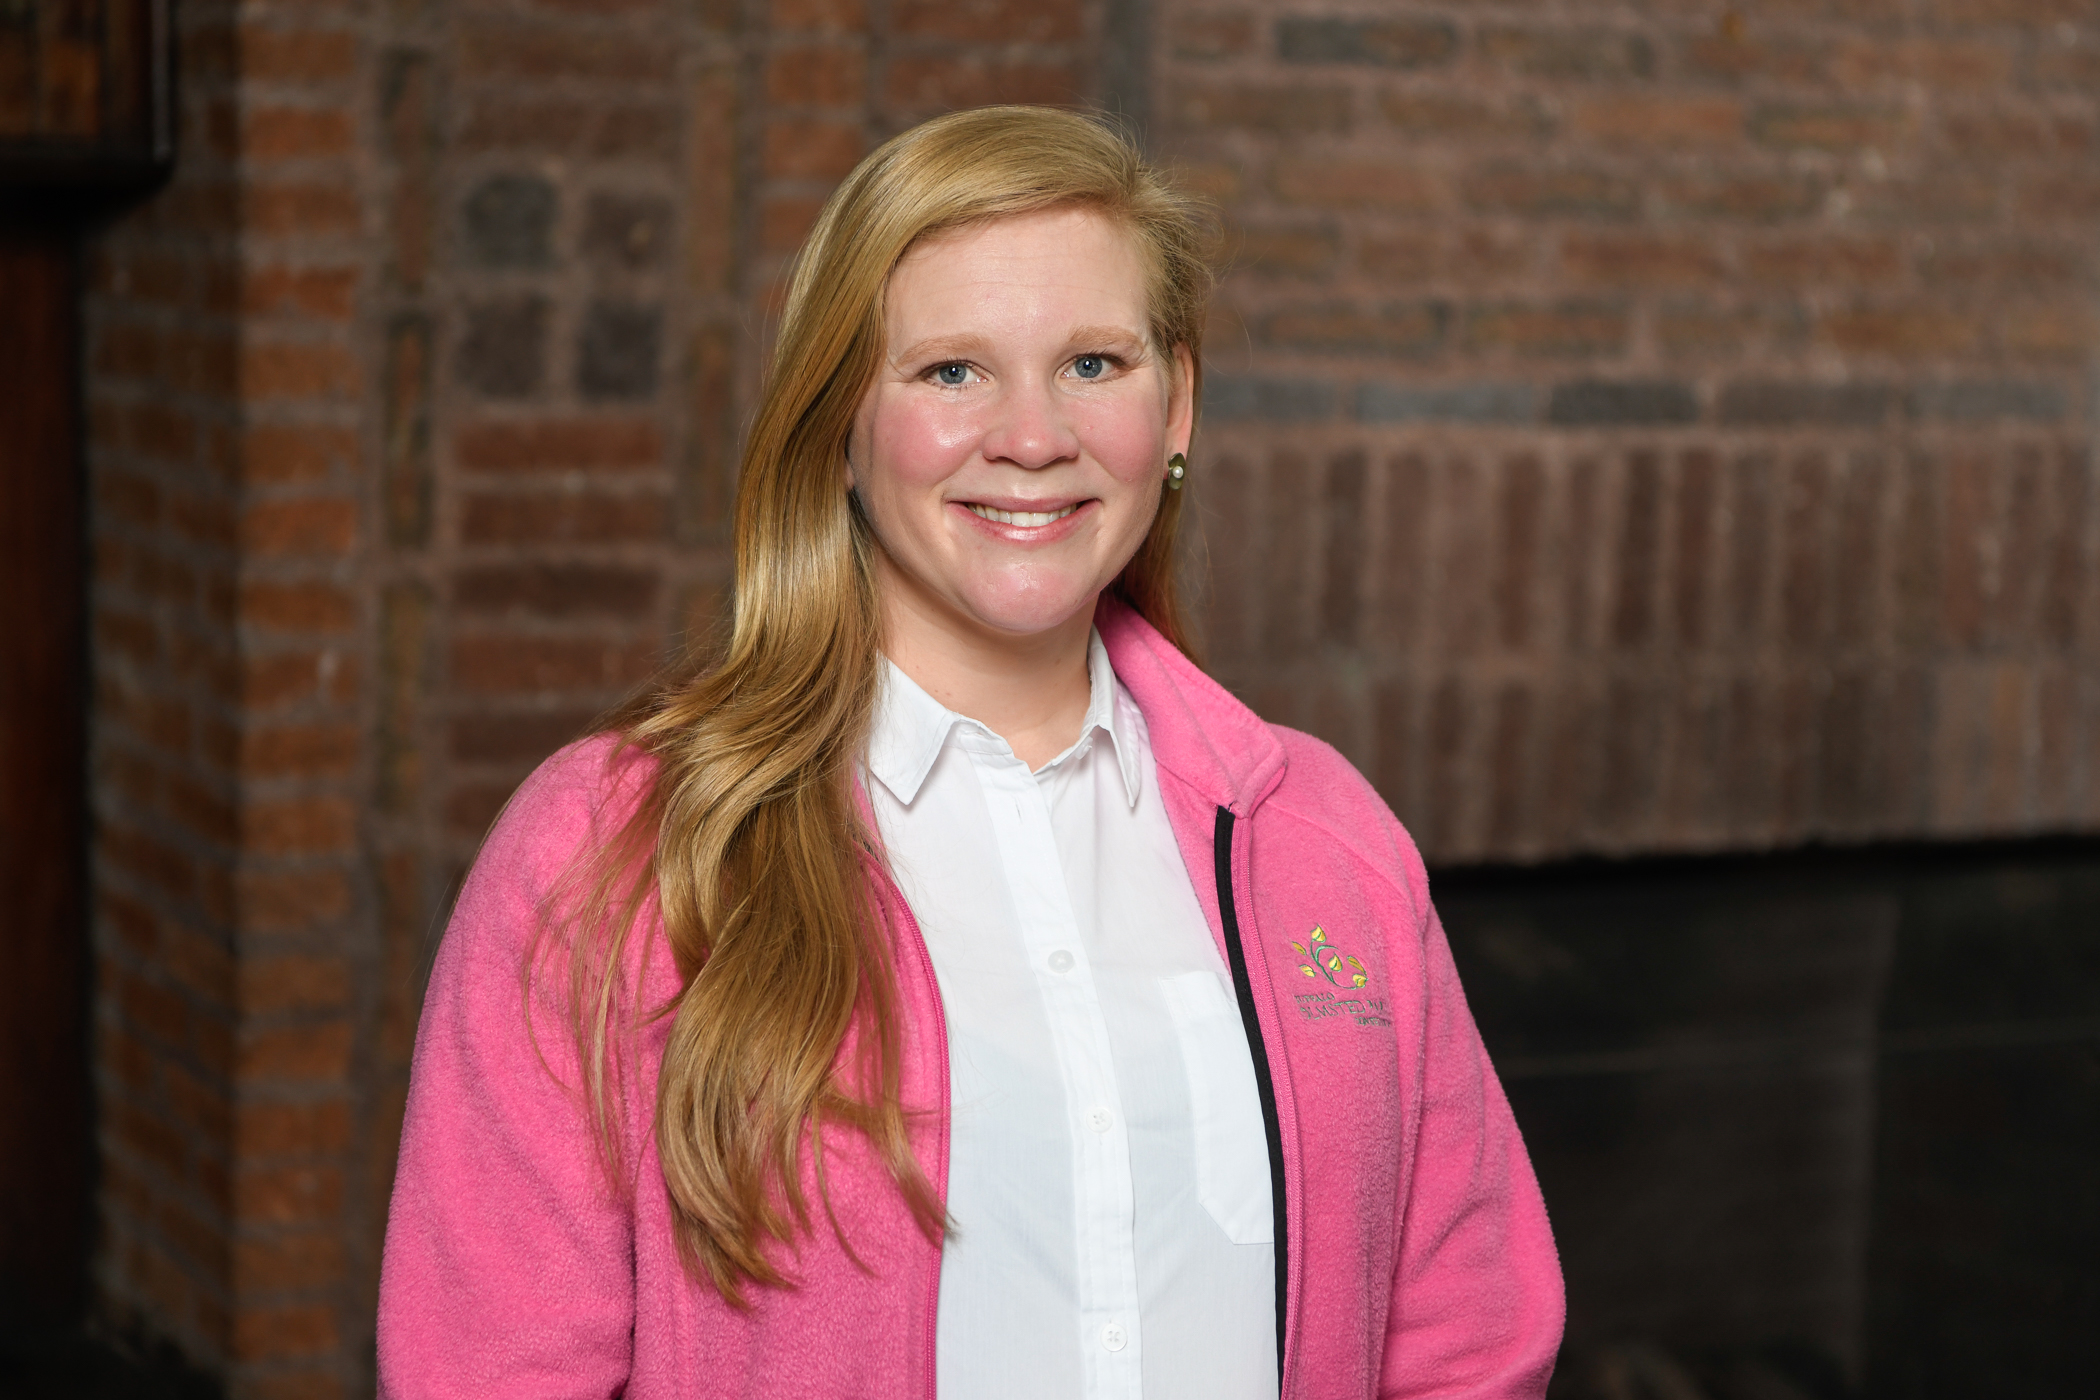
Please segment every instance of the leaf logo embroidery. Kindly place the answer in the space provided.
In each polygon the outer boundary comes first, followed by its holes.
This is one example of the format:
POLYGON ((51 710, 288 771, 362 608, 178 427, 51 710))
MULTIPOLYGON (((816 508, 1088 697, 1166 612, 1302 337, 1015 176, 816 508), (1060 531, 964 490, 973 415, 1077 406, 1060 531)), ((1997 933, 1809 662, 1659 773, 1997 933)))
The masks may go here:
POLYGON ((1357 957, 1332 946, 1323 927, 1315 924, 1308 936, 1308 942, 1292 941, 1290 945, 1301 958, 1299 972, 1310 978, 1323 978, 1334 986, 1360 988, 1367 987, 1368 977, 1363 965, 1357 957))

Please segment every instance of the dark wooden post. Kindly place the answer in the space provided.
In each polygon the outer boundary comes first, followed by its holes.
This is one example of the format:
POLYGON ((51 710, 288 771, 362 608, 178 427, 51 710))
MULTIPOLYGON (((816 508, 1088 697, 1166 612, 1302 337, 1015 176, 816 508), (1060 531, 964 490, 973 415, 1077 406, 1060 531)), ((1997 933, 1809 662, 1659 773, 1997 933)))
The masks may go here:
POLYGON ((85 223, 148 191, 166 174, 171 158, 166 0, 17 0, 0 6, 0 1333, 35 1333, 73 1324, 84 1305, 94 1172, 87 860, 87 505, 81 417, 79 241, 85 223))

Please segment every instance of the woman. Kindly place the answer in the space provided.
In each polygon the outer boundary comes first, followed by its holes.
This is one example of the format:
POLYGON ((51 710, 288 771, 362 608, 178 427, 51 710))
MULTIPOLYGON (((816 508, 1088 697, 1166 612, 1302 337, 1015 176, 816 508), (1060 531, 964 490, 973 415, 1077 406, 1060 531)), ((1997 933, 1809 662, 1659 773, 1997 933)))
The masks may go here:
POLYGON ((930 121, 871 154, 830 200, 799 261, 742 472, 734 629, 721 658, 689 667, 539 769, 497 822, 463 891, 427 994, 388 1234, 380 1311, 381 1390, 390 1395, 1276 1395, 1539 1395, 1560 1337, 1561 1280, 1528 1160, 1465 1007, 1413 846, 1375 794, 1332 749, 1257 720, 1187 659, 1173 573, 1208 284, 1197 217, 1120 138, 1078 115, 996 107, 930 121))

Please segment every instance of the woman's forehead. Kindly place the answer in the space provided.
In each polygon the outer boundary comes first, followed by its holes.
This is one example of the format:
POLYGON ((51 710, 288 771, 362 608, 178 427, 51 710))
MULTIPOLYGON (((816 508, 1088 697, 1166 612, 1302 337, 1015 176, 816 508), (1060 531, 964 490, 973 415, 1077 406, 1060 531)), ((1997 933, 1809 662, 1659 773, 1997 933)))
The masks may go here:
POLYGON ((1066 207, 1002 217, 942 232, 918 242, 900 259, 885 288, 885 317, 894 334, 901 323, 1009 308, 1016 301, 1056 300, 1091 304, 1095 321, 1110 307, 1133 319, 1132 331, 1147 330, 1146 268, 1134 238, 1122 222, 1092 208, 1066 207))

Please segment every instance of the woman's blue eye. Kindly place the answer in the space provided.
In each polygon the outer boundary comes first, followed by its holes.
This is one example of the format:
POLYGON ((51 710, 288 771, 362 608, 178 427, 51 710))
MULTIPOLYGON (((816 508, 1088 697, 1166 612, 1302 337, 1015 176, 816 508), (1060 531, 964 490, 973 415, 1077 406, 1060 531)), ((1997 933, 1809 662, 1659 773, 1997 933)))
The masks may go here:
POLYGON ((1074 370, 1078 377, 1088 379, 1099 377, 1105 370, 1105 360, 1099 355, 1086 355, 1078 358, 1074 363, 1074 370))
POLYGON ((939 367, 936 371, 937 381, 944 385, 952 387, 961 385, 967 382, 969 370, 967 366, 960 364, 947 364, 939 367))

